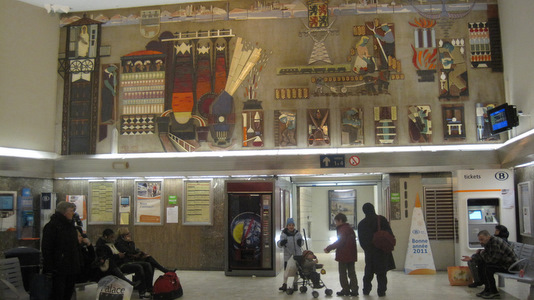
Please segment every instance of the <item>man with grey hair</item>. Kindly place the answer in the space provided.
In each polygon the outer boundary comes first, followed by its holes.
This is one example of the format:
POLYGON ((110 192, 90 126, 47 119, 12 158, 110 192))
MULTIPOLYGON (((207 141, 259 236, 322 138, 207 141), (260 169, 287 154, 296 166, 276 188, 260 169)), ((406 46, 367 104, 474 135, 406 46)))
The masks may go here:
POLYGON ((51 299, 62 300, 70 300, 73 293, 76 279, 76 275, 80 273, 81 269, 80 257, 78 250, 78 232, 74 225, 73 218, 76 209, 76 205, 69 202, 63 201, 58 203, 54 215, 51 216, 50 221, 43 227, 42 243, 41 247, 43 258, 43 273, 48 274, 52 279, 52 294, 51 299))
POLYGON ((478 233, 478 240, 484 249, 477 250, 476 254, 471 257, 465 255, 462 260, 468 262, 475 260, 481 270, 481 273, 485 287, 483 291, 476 295, 485 299, 499 299, 500 295, 497 289, 494 276, 495 272, 500 272, 509 273, 508 269, 517 259, 517 258, 512 248, 512 246, 499 237, 493 236, 486 230, 483 230, 478 233))

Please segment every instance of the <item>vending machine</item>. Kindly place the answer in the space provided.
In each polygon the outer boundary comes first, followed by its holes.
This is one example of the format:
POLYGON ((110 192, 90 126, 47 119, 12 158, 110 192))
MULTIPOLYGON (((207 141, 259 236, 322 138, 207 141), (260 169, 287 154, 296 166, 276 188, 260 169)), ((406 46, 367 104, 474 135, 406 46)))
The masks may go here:
POLYGON ((516 241, 517 234, 516 223, 516 211, 514 187, 514 178, 512 170, 502 169, 488 169, 486 170, 458 170, 453 173, 453 188, 455 224, 455 260, 457 265, 462 265, 461 260, 462 256, 470 256, 482 247, 478 241, 478 233, 482 230, 486 230, 492 235, 494 234, 496 225, 503 225, 507 227, 510 234, 509 241, 516 241))
POLYGON ((277 249, 275 239, 277 231, 275 224, 280 224, 278 210, 275 201, 275 181, 226 181, 227 205, 227 233, 225 274, 231 276, 275 276, 279 271, 280 264, 277 260, 277 249))

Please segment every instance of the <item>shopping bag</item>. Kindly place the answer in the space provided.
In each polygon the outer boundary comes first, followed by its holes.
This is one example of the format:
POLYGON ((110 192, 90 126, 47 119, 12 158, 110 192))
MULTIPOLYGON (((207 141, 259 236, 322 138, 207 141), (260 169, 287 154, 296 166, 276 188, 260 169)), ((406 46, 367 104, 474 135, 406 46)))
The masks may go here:
POLYGON ((128 282, 111 275, 109 275, 102 278, 98 283, 97 293, 96 298, 98 300, 130 300, 132 294, 133 288, 128 282))
POLYGON ((451 286, 466 286, 472 283, 473 283, 473 278, 468 266, 450 266, 448 267, 447 268, 448 274, 448 278, 451 286))

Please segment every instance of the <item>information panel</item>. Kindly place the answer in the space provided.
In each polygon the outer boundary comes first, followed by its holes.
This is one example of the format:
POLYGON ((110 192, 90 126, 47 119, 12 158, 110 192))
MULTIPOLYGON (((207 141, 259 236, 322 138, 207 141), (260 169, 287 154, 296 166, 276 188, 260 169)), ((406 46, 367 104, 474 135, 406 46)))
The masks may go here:
POLYGON ((212 203, 211 180, 184 180, 183 211, 183 225, 212 225, 212 203))
POLYGON ((89 224, 115 224, 116 207, 114 199, 115 199, 115 181, 89 181, 89 199, 88 203, 89 217, 89 224))

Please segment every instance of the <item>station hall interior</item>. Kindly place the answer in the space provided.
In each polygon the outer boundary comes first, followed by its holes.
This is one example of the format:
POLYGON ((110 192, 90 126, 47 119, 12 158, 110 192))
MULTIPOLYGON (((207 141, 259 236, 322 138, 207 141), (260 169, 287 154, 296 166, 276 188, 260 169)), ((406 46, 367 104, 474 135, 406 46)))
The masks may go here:
MULTIPOLYGON (((370 201, 390 222, 398 243, 393 253, 397 268, 389 273, 388 297, 412 299, 426 292, 429 300, 447 296, 459 299, 478 299, 473 288, 449 286, 446 267, 466 264, 458 259, 479 249, 472 232, 504 224, 510 229, 510 241, 534 245, 532 210, 534 206, 534 95, 531 52, 534 42, 529 35, 534 4, 531 0, 392 1, 307 1, 330 6, 329 25, 317 31, 332 30, 320 44, 310 24, 305 1, 270 1, 152 2, 125 7, 114 1, 87 8, 75 2, 56 3, 54 10, 35 0, 9 0, 0 2, 1 74, 0 196, 13 196, 13 207, 1 208, 0 257, 7 251, 18 247, 40 248, 40 236, 55 203, 69 199, 82 204, 87 235, 95 242, 105 228, 129 227, 139 248, 145 249, 166 266, 176 268, 185 288, 184 299, 203 298, 212 293, 226 299, 305 297, 311 296, 279 294, 283 265, 282 250, 275 245, 288 217, 295 218, 297 230, 306 233, 306 248, 318 253, 327 270, 325 281, 338 291, 337 266, 332 255, 321 250, 337 238, 331 217, 336 208, 345 209, 354 225, 363 219, 362 205, 370 201), (181 34, 198 34, 188 47, 196 47, 191 70, 194 74, 193 113, 176 112, 181 86, 166 80, 160 103, 128 98, 127 64, 138 59, 155 62, 163 57, 167 68, 173 61, 154 49, 180 50, 181 34), (224 118, 214 118, 216 105, 197 105, 224 100, 216 93, 202 99, 200 92, 201 46, 225 47, 226 70, 229 74, 239 46, 250 52, 261 48, 260 68, 251 68, 252 72, 261 72, 261 82, 249 85, 250 77, 235 86, 229 98, 232 109, 224 118), (442 48, 440 40, 460 38, 466 45, 463 78, 469 87, 442 92, 455 78, 442 79, 440 75, 455 71, 418 72, 414 27, 429 14, 416 10, 430 7, 438 11, 460 9, 469 13, 457 19, 451 14, 436 19, 434 49, 442 48), (75 90, 78 76, 65 62, 79 60, 69 52, 84 16, 98 31, 98 54, 92 61, 99 77, 91 79, 88 135, 80 135, 76 125, 86 120, 76 112, 75 90), (373 24, 395 30, 395 67, 389 59, 388 84, 367 89, 361 77, 378 79, 383 72, 353 71, 358 61, 358 42, 377 40, 367 47, 376 66, 383 66, 387 49, 374 35, 373 24), (498 19, 502 69, 481 66, 474 61, 468 24, 498 19), (422 209, 436 275, 407 275, 413 215, 422 209), (490 138, 482 139, 477 118, 483 104, 515 106, 519 124, 490 138), (263 226, 261 252, 236 258, 236 228, 243 227, 246 217, 263 226), (109 120, 103 121, 104 77, 112 67, 117 67, 117 88, 109 120), (431 130, 418 132, 419 141, 414 138, 410 107, 432 107, 431 130), (349 110, 363 114, 357 142, 344 128, 343 117, 349 110), (296 116, 295 142, 281 131, 281 115, 290 112, 296 116), (137 18, 141 11, 158 11, 157 33, 147 30, 137 18), (189 152, 177 147, 167 149, 170 133, 181 134, 196 151, 189 152), (227 13, 206 19, 176 13, 203 8, 227 13), (126 128, 127 122, 151 121, 156 120, 152 129, 126 128), (475 211, 495 216, 486 224, 468 218, 475 211), (200 34, 214 31, 232 36, 201 39, 200 34), (383 126, 383 112, 395 126, 394 134, 383 126), (202 139, 189 128, 210 128, 202 139), (205 292, 200 282, 213 279, 213 289, 205 292), (215 119, 226 125, 222 139, 215 119), (52 205, 43 208, 43 197, 50 197, 52 205), (302 90, 308 97, 291 94, 293 90, 302 90), (204 209, 195 215, 191 203, 204 209), (146 102, 156 112, 145 113, 146 102), (256 264, 251 267, 243 258, 247 256, 256 264), (327 54, 316 54, 322 44, 327 54), (262 129, 251 129, 261 119, 262 129), (343 166, 329 165, 339 159, 343 166), (337 69, 323 74, 331 65, 337 69), (434 74, 431 80, 420 74, 434 74), (98 194, 101 187, 109 196, 98 194), (198 195, 205 200, 195 203, 198 195)), ((531 285, 507 279, 501 299, 525 299, 533 296, 531 285)), ((210 53, 212 91, 218 86, 216 50, 210 53)), ((172 74, 175 83, 184 78, 175 65, 173 69, 146 74, 172 74)), ((94 299, 95 285, 78 292, 78 299, 94 299)), ((363 276, 363 252, 359 245, 358 280, 363 276)), ((85 1, 83 5, 101 4, 85 1)))

